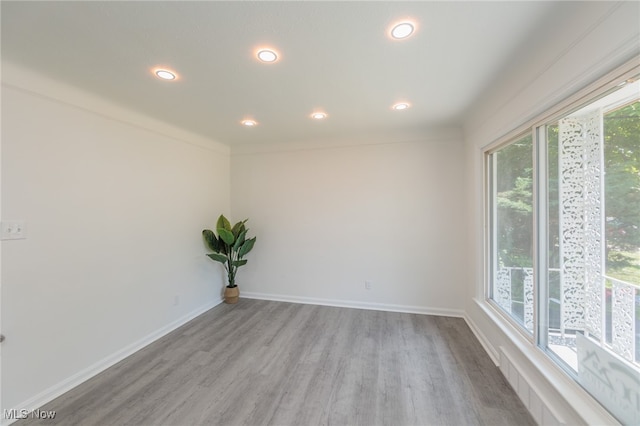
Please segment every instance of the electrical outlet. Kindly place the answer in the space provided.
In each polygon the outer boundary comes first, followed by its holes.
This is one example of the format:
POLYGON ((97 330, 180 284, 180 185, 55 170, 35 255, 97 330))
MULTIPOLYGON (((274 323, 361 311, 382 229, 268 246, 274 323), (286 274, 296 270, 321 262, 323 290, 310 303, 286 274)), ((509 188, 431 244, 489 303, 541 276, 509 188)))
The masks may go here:
POLYGON ((1 226, 1 240, 5 240, 26 239, 26 227, 24 221, 17 220, 15 221, 2 221, 1 226))
POLYGON ((372 282, 370 281, 365 281, 365 289, 367 290, 371 290, 372 288, 372 282))
POLYGON ((177 295, 175 296, 174 297, 174 301, 173 305, 176 306, 178 306, 180 302, 180 297, 181 296, 177 295))

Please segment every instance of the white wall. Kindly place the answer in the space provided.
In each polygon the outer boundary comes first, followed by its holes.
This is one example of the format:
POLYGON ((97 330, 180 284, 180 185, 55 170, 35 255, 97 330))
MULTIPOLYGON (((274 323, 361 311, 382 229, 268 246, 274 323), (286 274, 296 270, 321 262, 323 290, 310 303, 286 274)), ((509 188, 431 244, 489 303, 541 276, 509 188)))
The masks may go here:
POLYGON ((459 132, 449 132, 445 135, 426 136, 421 141, 378 144, 356 144, 351 146, 280 150, 269 152, 232 151, 232 212, 234 221, 250 217, 248 224, 258 240, 246 267, 240 270, 238 277, 241 292, 277 299, 458 315, 462 314, 465 227, 460 225, 463 221, 463 170, 460 166, 463 148, 459 132), (365 290, 365 281, 372 281, 372 290, 365 290))
POLYGON ((2 242, 2 327, 7 338, 2 348, 2 408, 34 408, 158 336, 219 301, 223 284, 220 269, 205 257, 200 231, 213 225, 219 212, 229 213, 229 148, 210 140, 169 127, 115 105, 3 62, 2 113, 2 219, 26 221, 28 239, 2 242))
POLYGON ((133 349, 217 301, 223 285, 219 266, 205 259, 199 235, 202 228, 213 226, 220 211, 237 220, 246 218, 259 241, 237 279, 243 293, 279 298, 457 315, 463 311, 494 359, 509 359, 532 390, 544 395, 550 412, 568 422, 587 423, 594 409, 580 405, 587 400, 553 367, 540 360, 538 350, 498 323, 482 302, 482 148, 517 127, 638 52, 638 3, 580 3, 580 14, 568 9, 537 34, 538 49, 523 53, 486 93, 482 105, 476 105, 465 126, 465 146, 460 135, 425 135, 424 140, 398 138, 394 144, 352 142, 351 146, 307 149, 238 150, 229 158, 228 147, 182 131, 4 63, 2 79, 2 219, 24 219, 28 227, 28 239, 2 242, 2 330, 8 337, 2 348, 2 408, 32 408, 133 349), (372 281, 372 290, 364 290, 364 280, 372 281))
POLYGON ((614 420, 533 344, 501 319, 484 301, 483 248, 483 176, 482 168, 483 148, 517 129, 526 129, 534 119, 633 57, 637 62, 640 51, 640 26, 638 22, 640 2, 604 2, 574 3, 568 2, 562 5, 566 10, 548 21, 547 26, 538 31, 538 40, 531 51, 523 51, 510 69, 496 79, 497 84, 488 90, 480 105, 476 105, 465 126, 467 183, 469 208, 466 218, 469 228, 468 256, 470 265, 468 277, 466 313, 468 321, 495 361, 509 364, 500 367, 513 373, 507 375, 525 403, 539 423, 550 424, 561 422, 568 424, 610 424, 614 420))

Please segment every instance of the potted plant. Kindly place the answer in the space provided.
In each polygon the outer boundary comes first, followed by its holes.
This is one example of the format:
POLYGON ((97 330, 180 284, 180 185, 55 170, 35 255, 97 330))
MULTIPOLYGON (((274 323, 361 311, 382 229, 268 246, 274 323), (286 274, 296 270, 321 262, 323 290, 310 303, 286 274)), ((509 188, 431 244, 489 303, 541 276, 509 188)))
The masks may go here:
POLYGON ((251 238, 247 238, 248 229, 244 226, 248 219, 237 223, 232 227, 229 221, 223 214, 219 216, 216 226, 217 235, 212 230, 206 229, 202 231, 203 237, 207 245, 214 253, 206 254, 212 259, 223 264, 227 273, 228 282, 224 295, 224 302, 232 304, 237 303, 239 296, 239 291, 235 281, 238 267, 245 265, 248 261, 243 257, 251 251, 256 241, 256 237, 251 238))

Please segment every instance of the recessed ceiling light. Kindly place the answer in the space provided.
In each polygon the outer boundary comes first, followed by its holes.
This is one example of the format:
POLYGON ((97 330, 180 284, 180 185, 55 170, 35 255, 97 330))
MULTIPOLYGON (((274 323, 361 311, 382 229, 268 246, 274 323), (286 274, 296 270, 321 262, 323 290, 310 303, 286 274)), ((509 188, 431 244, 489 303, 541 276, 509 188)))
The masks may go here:
POLYGON ((318 120, 321 120, 327 117, 327 114, 323 112, 315 112, 311 114, 311 118, 318 120))
POLYGON ((156 69, 155 68, 154 73, 158 78, 165 80, 174 80, 177 78, 177 74, 175 72, 165 69, 156 69))
POLYGON ((414 33, 415 29, 415 23, 408 21, 404 21, 399 23, 398 23, 393 26, 390 32, 391 37, 398 40, 407 38, 414 33))
POLYGON ((277 61, 278 60, 278 56, 277 52, 271 49, 260 49, 256 54, 259 60, 266 63, 272 63, 277 61))
POLYGON ((405 102, 399 102, 401 103, 397 103, 392 106, 392 109, 397 110, 404 110, 409 108, 410 106, 410 104, 405 102))
POLYGON ((246 119, 242 121, 241 124, 247 127, 254 127, 258 125, 257 121, 250 119, 246 119))

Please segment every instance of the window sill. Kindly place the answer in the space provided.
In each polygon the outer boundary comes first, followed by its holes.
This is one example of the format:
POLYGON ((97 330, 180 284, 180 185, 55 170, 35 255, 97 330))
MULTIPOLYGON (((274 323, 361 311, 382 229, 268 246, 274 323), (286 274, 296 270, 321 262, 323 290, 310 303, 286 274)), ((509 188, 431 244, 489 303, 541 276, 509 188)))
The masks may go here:
MULTIPOLYGON (((579 418, 586 424, 603 424, 614 425, 620 423, 592 397, 559 366, 555 364, 547 354, 537 346, 518 329, 503 317, 501 313, 487 301, 474 299, 476 304, 513 346, 518 351, 518 356, 525 359, 529 365, 527 369, 530 374, 525 374, 529 386, 534 390, 545 386, 545 382, 557 392, 557 397, 549 395, 545 398, 542 392, 537 392, 550 411, 560 415, 556 416, 560 418, 568 417, 579 418), (565 406, 569 406, 574 413, 570 413, 559 404, 558 400, 566 402, 565 406)), ((500 353, 496 348, 496 342, 486 341, 482 344, 489 346, 494 353, 500 353)), ((523 401, 530 410, 529 401, 523 401)))

